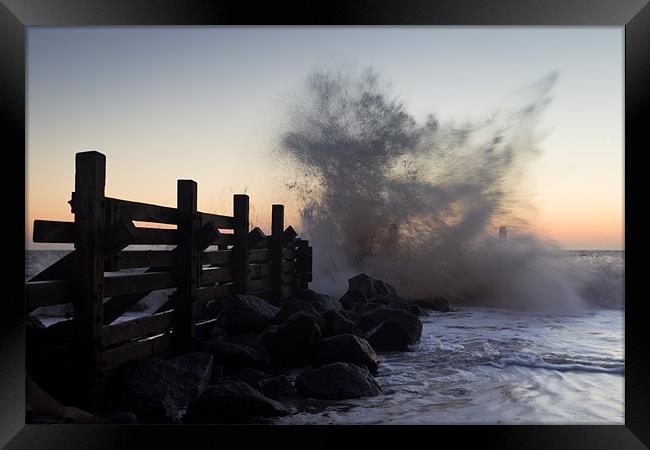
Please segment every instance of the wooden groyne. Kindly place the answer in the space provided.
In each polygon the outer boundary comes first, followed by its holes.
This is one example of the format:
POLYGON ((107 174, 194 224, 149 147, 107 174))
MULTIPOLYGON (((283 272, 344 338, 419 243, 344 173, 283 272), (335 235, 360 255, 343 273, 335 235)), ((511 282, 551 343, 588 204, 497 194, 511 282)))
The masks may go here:
POLYGON ((73 319, 65 322, 60 331, 68 336, 69 348, 74 356, 76 372, 71 374, 78 382, 79 404, 93 411, 101 411, 104 398, 103 389, 105 377, 128 362, 171 351, 190 351, 194 339, 204 327, 209 328, 217 320, 209 315, 208 303, 233 294, 253 294, 278 305, 298 289, 307 287, 312 278, 312 251, 308 241, 299 238, 292 226, 284 227, 284 209, 282 205, 272 205, 272 235, 266 236, 259 228, 249 229, 249 196, 234 195, 233 217, 197 211, 197 182, 190 180, 177 180, 177 208, 105 197, 106 156, 95 151, 78 153, 76 157, 75 189, 70 203, 74 217, 74 222, 34 221, 33 242, 75 244, 73 251, 26 282, 26 308, 28 314, 38 307, 73 303, 73 319), (170 300, 152 315, 116 324, 111 323, 153 291, 173 289, 170 300), (175 225, 175 229, 134 226, 133 221, 175 225), (169 250, 130 250, 137 245, 157 245, 174 246, 169 250), (138 274, 129 269, 146 269, 138 274))

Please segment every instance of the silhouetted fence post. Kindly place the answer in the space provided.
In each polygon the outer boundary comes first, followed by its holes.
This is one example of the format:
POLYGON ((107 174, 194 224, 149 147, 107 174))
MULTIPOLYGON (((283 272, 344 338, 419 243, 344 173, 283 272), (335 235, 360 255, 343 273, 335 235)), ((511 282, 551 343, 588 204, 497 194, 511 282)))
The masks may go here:
POLYGON ((232 266, 232 276, 235 286, 235 293, 240 294, 247 294, 248 290, 249 252, 248 238, 249 230, 249 197, 245 194, 236 194, 234 197, 233 214, 234 218, 234 229, 232 257, 233 261, 232 266))
POLYGON ((309 250, 309 243, 305 240, 301 239, 298 241, 297 258, 297 264, 298 268, 297 273, 297 280, 298 278, 297 287, 300 289, 308 289, 308 272, 309 250))
POLYGON ((80 380, 79 399, 81 406, 97 412, 103 408, 103 381, 101 336, 103 319, 104 260, 105 230, 105 202, 104 198, 106 158, 99 152, 91 151, 76 154, 75 181, 75 189, 73 200, 75 235, 74 245, 76 252, 74 279, 75 292, 73 305, 74 311, 74 344, 76 351, 79 370, 77 374, 80 380))
POLYGON ((284 222, 284 206, 280 204, 276 204, 272 206, 272 232, 270 246, 271 274, 271 301, 277 306, 281 305, 282 299, 282 254, 283 244, 284 222))
POLYGON ((173 338, 175 349, 180 350, 190 349, 191 341, 194 336, 193 309, 193 302, 200 275, 200 256, 197 250, 198 222, 197 205, 197 185, 195 181, 189 180, 177 180, 177 206, 178 214, 176 260, 176 281, 178 286, 174 295, 174 327, 173 338))

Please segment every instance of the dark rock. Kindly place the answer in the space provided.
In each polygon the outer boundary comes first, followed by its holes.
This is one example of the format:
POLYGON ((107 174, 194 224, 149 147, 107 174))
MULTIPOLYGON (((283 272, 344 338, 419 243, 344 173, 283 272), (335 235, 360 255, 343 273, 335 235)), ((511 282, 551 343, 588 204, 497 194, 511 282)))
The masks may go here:
POLYGON ((409 344, 414 344, 418 342, 421 336, 422 330, 422 323, 415 315, 399 309, 384 308, 380 308, 362 315, 361 319, 358 324, 360 329, 367 332, 381 324, 383 322, 390 320, 398 320, 407 331, 409 335, 409 344))
POLYGON ((246 383, 255 389, 259 389, 259 382, 269 376, 267 374, 259 370, 251 368, 241 368, 239 369, 233 369, 226 371, 227 377, 231 380, 242 381, 246 383))
POLYGON ((362 293, 369 299, 375 296, 380 296, 399 297, 394 287, 384 281, 375 279, 367 275, 362 273, 348 280, 349 287, 348 292, 352 292, 357 291, 362 293))
POLYGON ((302 312, 312 317, 322 330, 327 326, 327 322, 323 316, 310 304, 303 300, 292 298, 285 303, 275 317, 273 321, 274 324, 280 324, 287 320, 291 316, 295 313, 302 312))
POLYGON ((295 396, 297 393, 291 379, 285 375, 274 376, 265 378, 259 381, 258 386, 258 390, 268 397, 274 399, 278 399, 295 396))
POLYGON ((369 304, 370 303, 376 303, 384 305, 387 305, 396 300, 399 300, 399 298, 390 296, 389 295, 379 294, 381 295, 376 295, 368 299, 369 304))
POLYGON ((444 297, 434 297, 429 299, 422 299, 414 300, 414 303, 420 307, 420 308, 443 312, 447 312, 451 311, 448 299, 444 297))
POLYGON ((309 289, 299 289, 294 296, 308 303, 314 307, 316 311, 323 313, 324 312, 334 310, 341 310, 342 305, 336 300, 327 295, 317 293, 309 289))
POLYGON ((397 320, 386 320, 368 334, 368 341, 374 350, 379 352, 384 351, 401 351, 408 350, 408 346, 410 342, 411 338, 406 328, 397 320))
POLYGON ((250 367, 265 370, 269 365, 268 356, 263 352, 253 347, 242 344, 227 342, 216 339, 199 339, 195 345, 195 350, 211 354, 214 358, 214 364, 226 367, 250 367))
POLYGON ((230 381, 208 386, 197 399, 189 404, 185 418, 185 423, 243 423, 248 421, 252 418, 260 416, 265 417, 286 415, 289 411, 279 402, 267 397, 244 382, 238 381, 230 381))
POLYGON ((308 359, 309 353, 321 339, 321 332, 320 328, 314 319, 304 312, 298 312, 289 317, 283 324, 271 326, 265 330, 261 337, 262 344, 267 350, 272 364, 281 367, 297 367, 304 366, 308 359))
POLYGON ((197 398, 204 389, 210 378, 214 358, 209 353, 199 352, 191 352, 171 359, 151 358, 127 364, 119 370, 117 378, 109 389, 110 394, 106 397, 112 411, 131 411, 137 415, 139 422, 176 422, 181 411, 193 400, 197 398))
POLYGON ((359 366, 352 364, 340 362, 326 365, 316 369, 306 371, 300 374, 296 379, 295 385, 297 390, 302 396, 314 398, 336 400, 380 395, 382 391, 378 383, 364 366, 359 366))
POLYGON ((358 324, 359 320, 361 319, 361 315, 358 313, 353 311, 347 310, 343 310, 345 311, 339 311, 339 313, 343 316, 356 324, 358 324))
POLYGON ((355 322, 352 321, 345 317, 341 312, 335 311, 327 311, 324 315, 326 322, 326 326, 322 331, 324 332, 323 337, 329 337, 344 334, 351 334, 363 337, 364 333, 359 329, 355 322))
POLYGON ((232 336, 230 336, 226 339, 227 341, 261 350, 263 349, 260 339, 260 333, 243 333, 232 336))
POLYGON ((387 308, 400 309, 420 317, 423 313, 419 306, 413 302, 404 300, 393 300, 389 305, 388 303, 387 308))
POLYGON ((384 307, 384 305, 379 303, 372 303, 368 302, 368 303, 361 305, 359 305, 356 309, 356 311, 360 314, 364 314, 373 310, 384 307))
POLYGON ((365 366, 372 373, 376 373, 379 365, 379 359, 371 346, 365 339, 349 334, 344 334, 325 339, 319 344, 313 356, 312 363, 313 367, 318 367, 336 362, 345 362, 365 366))
POLYGON ((279 309, 260 298, 252 295, 236 295, 225 298, 222 302, 222 310, 218 317, 217 324, 227 330, 229 334, 236 334, 250 332, 260 332, 270 325, 274 317, 278 313, 279 309))
POLYGON ((340 298, 339 302, 341 303, 342 307, 348 310, 354 309, 358 305, 362 305, 367 303, 367 299, 365 295, 361 292, 357 291, 348 291, 340 298))

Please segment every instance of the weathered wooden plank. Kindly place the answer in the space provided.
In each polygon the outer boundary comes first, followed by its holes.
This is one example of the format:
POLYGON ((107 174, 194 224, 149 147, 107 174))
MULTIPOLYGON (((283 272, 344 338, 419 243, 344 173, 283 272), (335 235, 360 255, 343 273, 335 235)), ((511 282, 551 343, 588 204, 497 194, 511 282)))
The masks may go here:
POLYGON ((232 277, 235 284, 235 291, 240 294, 246 294, 248 290, 248 276, 249 254, 248 235, 249 237, 249 199, 248 195, 242 194, 236 194, 233 199, 234 225, 233 257, 231 266, 232 270, 232 277))
POLYGON ((219 250, 215 251, 201 252, 201 264, 205 265, 212 264, 210 265, 228 264, 231 260, 232 251, 228 250, 219 250))
MULTIPOLYGON (((130 308, 136 304, 150 293, 150 291, 144 291, 144 292, 115 296, 105 301, 103 307, 104 321, 104 325, 107 325, 111 323, 119 317, 130 308)), ((168 267, 150 267, 143 273, 165 272, 169 270, 168 267)))
POLYGON ((291 284, 287 284, 282 286, 282 297, 285 298, 291 297, 294 293, 294 290, 292 285, 291 284))
POLYGON ((74 297, 74 286, 72 282, 67 280, 51 280, 47 281, 32 281, 25 283, 26 293, 26 307, 30 310, 43 306, 47 306, 58 305, 71 302, 74 297))
POLYGON ((250 262, 254 262, 267 261, 269 258, 270 253, 268 249, 253 249, 255 250, 250 250, 250 254, 249 259, 250 262))
POLYGON ((171 349, 171 333, 167 333, 140 341, 127 343, 127 344, 109 349, 104 351, 102 365, 106 372, 114 370, 128 362, 141 359, 167 351, 171 349))
POLYGON ((80 365, 79 369, 81 404, 93 411, 101 410, 103 406, 103 383, 101 335, 101 328, 103 319, 105 211, 105 155, 95 151, 76 153, 75 182, 75 249, 77 253, 74 282, 75 292, 73 307, 75 320, 74 343, 80 365))
POLYGON ((175 208, 168 207, 151 204, 130 201, 106 197, 107 206, 115 208, 119 212, 120 216, 132 220, 146 222, 173 224, 178 224, 178 214, 175 208))
POLYGON ((282 258, 285 259, 295 259, 297 254, 296 250, 294 249, 282 249, 282 258))
POLYGON ((74 260, 76 257, 76 252, 72 251, 64 256, 53 264, 28 280, 29 281, 63 280, 67 279, 71 279, 74 272, 74 260))
POLYGON ((204 332, 208 332, 210 327, 214 326, 214 323, 215 325, 217 319, 213 317, 213 319, 198 321, 195 323, 195 327, 197 334, 198 335, 200 335, 204 332))
POLYGON ((136 268, 153 267, 169 267, 174 265, 175 254, 175 250, 168 250, 156 251, 152 250, 136 251, 127 250, 117 254, 117 267, 119 270, 136 268))
POLYGON ((271 239, 271 238, 272 237, 268 236, 264 238, 259 240, 258 240, 253 248, 256 249, 268 249, 270 245, 271 239))
POLYGON ((204 225, 198 230, 197 245, 197 249, 200 253, 219 240, 221 234, 217 228, 213 223, 209 222, 204 225))
POLYGON ((234 217, 227 216, 208 213, 202 212, 198 212, 200 222, 201 226, 205 225, 206 223, 210 223, 214 224, 217 228, 224 229, 234 229, 235 226, 234 217))
POLYGON ((230 267, 219 267, 215 268, 205 269, 201 272, 200 284, 205 285, 218 282, 227 282, 234 281, 231 271, 230 267))
POLYGON ((136 227, 135 232, 130 243, 134 245, 177 245, 177 230, 169 229, 160 229, 152 228, 136 227))
POLYGON ((283 235, 283 244, 287 244, 292 242, 297 236, 297 232, 295 230, 291 225, 284 230, 283 235))
POLYGON ((164 312, 162 313, 123 322, 102 328, 102 342, 105 348, 131 340, 140 338, 141 339, 153 334, 159 334, 173 326, 173 312, 164 312))
POLYGON ((197 299, 195 303, 203 304, 208 301, 214 299, 223 297, 228 296, 233 294, 235 290, 235 285, 231 283, 212 287, 202 287, 197 289, 196 294, 197 299))
POLYGON ((132 242, 136 234, 136 228, 132 221, 127 219, 122 218, 111 223, 109 228, 107 228, 104 250, 105 254, 111 261, 108 266, 116 262, 113 256, 126 247, 132 242))
POLYGON ((283 272, 281 275, 282 284, 293 283, 296 277, 294 272, 283 272))
POLYGON ((282 267, 283 273, 295 271, 298 266, 296 262, 294 261, 284 260, 282 263, 282 267))
POLYGON ((255 228, 249 232, 248 242, 249 246, 249 248, 255 248, 256 245, 266 239, 266 235, 263 232, 259 227, 255 228))
POLYGON ((175 276, 173 272, 154 272, 147 273, 106 277, 104 283, 105 283, 104 296, 109 297, 165 289, 172 288, 176 286, 175 276))
POLYGON ((261 278, 263 279, 253 280, 249 281, 249 288, 251 292, 255 292, 260 291, 271 289, 271 279, 269 278, 261 278))
POLYGON ((271 265, 267 263, 265 264, 249 264, 249 277, 251 278, 268 277, 271 272, 271 265))
POLYGON ((74 243, 75 237, 75 229, 74 222, 53 221, 45 220, 35 220, 33 227, 33 242, 56 243, 74 243))

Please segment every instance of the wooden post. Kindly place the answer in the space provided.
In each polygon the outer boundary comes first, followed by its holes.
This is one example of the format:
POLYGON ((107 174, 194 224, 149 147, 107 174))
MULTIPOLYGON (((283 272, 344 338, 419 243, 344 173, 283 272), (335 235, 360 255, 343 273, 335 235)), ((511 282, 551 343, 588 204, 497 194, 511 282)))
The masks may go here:
POLYGON ((282 254, 284 226, 284 206, 280 204, 272 205, 272 233, 270 245, 271 273, 271 301, 277 306, 281 305, 282 301, 282 254))
POLYGON ((298 288, 304 289, 308 289, 308 268, 309 258, 308 249, 309 251, 308 241, 301 239, 298 241, 297 260, 297 269, 296 273, 298 281, 298 288))
POLYGON ((177 199, 178 219, 177 232, 178 240, 176 254, 176 275, 177 287, 174 297, 174 326, 173 337, 175 350, 188 350, 191 346, 191 341, 195 334, 193 319, 193 302, 200 275, 200 256, 197 250, 198 222, 197 205, 197 183, 191 180, 177 180, 177 199))
POLYGON ((234 240, 232 254, 232 276, 234 281, 236 294, 246 294, 248 291, 248 277, 249 255, 248 235, 249 231, 249 197, 245 194, 235 194, 234 199, 233 211, 234 213, 234 240))
POLYGON ((75 213, 75 247, 76 253, 74 277, 75 295, 73 306, 74 310, 74 344, 79 365, 79 402, 81 406, 95 412, 103 410, 103 378, 101 336, 103 315, 105 212, 104 190, 105 186, 105 155, 95 151, 76 153, 74 209, 75 213))

